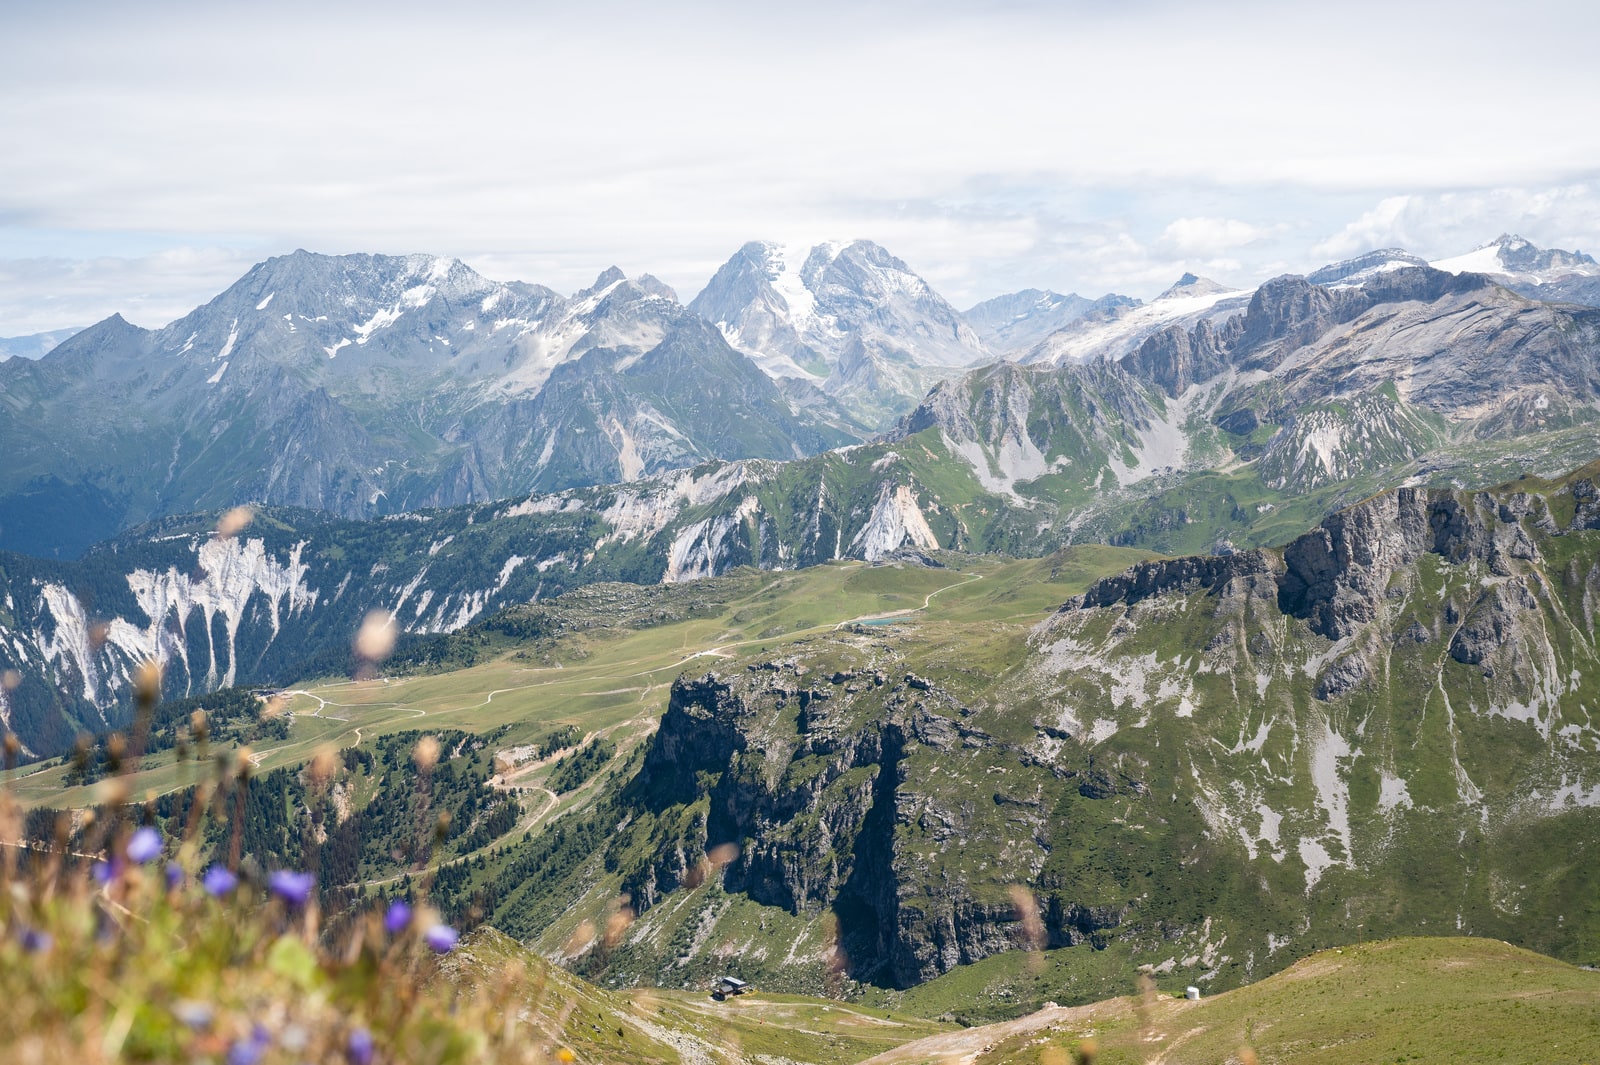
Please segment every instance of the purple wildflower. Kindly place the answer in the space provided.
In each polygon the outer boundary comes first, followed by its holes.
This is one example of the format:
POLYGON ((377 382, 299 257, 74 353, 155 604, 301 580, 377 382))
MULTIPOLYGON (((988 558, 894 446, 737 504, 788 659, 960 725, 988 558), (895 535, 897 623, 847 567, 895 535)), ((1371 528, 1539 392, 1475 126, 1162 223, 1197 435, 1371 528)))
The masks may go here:
POLYGON ((145 864, 159 857, 162 852, 163 844, 160 832, 152 826, 145 826, 136 830, 129 839, 126 850, 128 860, 138 864, 145 864))
POLYGON ((459 939, 459 933, 452 927, 445 924, 436 924, 427 930, 424 936, 424 940, 431 949, 439 953, 447 953, 456 946, 459 939))
POLYGON ((122 863, 118 860, 108 861, 96 861, 91 870, 94 881, 103 886, 109 884, 121 874, 122 863))
POLYGON ((238 885, 238 877, 225 867, 218 865, 212 865, 203 876, 202 884, 207 893, 215 897, 221 897, 231 893, 238 885))
POLYGON ((372 1034, 367 1028, 359 1026, 351 1030, 347 1040, 346 1049, 346 1056, 351 1065, 370 1065, 374 1056, 374 1043, 372 1034))
POLYGON ((165 868, 165 878, 168 888, 175 890, 183 884, 185 877, 184 868, 177 861, 169 861, 165 868))
POLYGON ((413 910, 405 901, 397 899, 389 904, 384 917, 384 926, 389 935, 396 935, 402 932, 411 924, 413 910))
POLYGON ((315 886, 315 877, 310 872, 298 872, 290 870, 278 870, 270 874, 268 880, 269 890, 294 908, 302 907, 309 901, 315 886))
POLYGON ((53 938, 48 932, 30 927, 22 927, 19 937, 24 951, 35 954, 42 954, 47 953, 53 948, 53 938))
POLYGON ((270 1033, 259 1023, 254 1025, 249 1038, 235 1040, 230 1046, 226 1059, 228 1065, 257 1065, 271 1043, 270 1033))

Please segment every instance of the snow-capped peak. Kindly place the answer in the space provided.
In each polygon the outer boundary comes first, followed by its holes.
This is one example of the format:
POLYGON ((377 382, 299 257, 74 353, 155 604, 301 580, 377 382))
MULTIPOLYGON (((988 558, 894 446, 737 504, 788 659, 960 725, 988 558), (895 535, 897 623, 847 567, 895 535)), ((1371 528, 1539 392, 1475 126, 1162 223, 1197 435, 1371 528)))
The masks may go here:
POLYGON ((1542 249, 1519 235, 1503 234, 1497 238, 1465 254, 1434 261, 1430 264, 1435 268, 1457 274, 1468 272, 1481 273, 1536 282, 1544 282, 1571 275, 1600 276, 1600 266, 1591 255, 1559 249, 1542 249))
POLYGON ((575 294, 575 299, 595 296, 609 289, 626 280, 626 275, 618 266, 612 265, 602 272, 591 286, 575 294))
POLYGON ((1176 282, 1159 296, 1157 300, 1206 296, 1234 291, 1228 287, 1210 279, 1201 277, 1186 271, 1176 282))
POLYGON ((1399 248, 1378 249, 1350 259, 1326 265, 1307 275, 1307 280, 1312 284, 1328 286, 1354 286, 1374 276, 1402 268, 1427 266, 1427 261, 1399 248))

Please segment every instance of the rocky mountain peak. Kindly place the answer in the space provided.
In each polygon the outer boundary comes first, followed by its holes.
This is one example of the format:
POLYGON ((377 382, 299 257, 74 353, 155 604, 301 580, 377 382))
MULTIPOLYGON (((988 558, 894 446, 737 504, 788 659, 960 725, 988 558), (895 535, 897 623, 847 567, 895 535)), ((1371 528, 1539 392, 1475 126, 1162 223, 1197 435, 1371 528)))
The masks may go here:
POLYGON ((678 295, 673 288, 652 275, 647 273, 642 275, 633 282, 637 288, 648 295, 670 300, 674 303, 678 302, 678 295))
POLYGON ((574 298, 581 298, 594 295, 615 284, 627 280, 625 273, 615 264, 600 273, 592 285, 576 294, 574 298))
POLYGON ((1556 269, 1571 269, 1598 265, 1593 257, 1581 252, 1571 252, 1561 249, 1542 249, 1519 235, 1503 234, 1493 244, 1498 248, 1500 261, 1511 271, 1546 271, 1556 269))
POLYGON ((770 377, 804 381, 820 387, 861 423, 883 425, 909 410, 935 381, 930 368, 967 366, 988 361, 991 355, 970 325, 902 260, 869 239, 828 243, 805 249, 764 242, 747 242, 722 266, 688 308, 718 326, 731 345, 748 354, 770 377))
POLYGON ((988 299, 963 312, 962 317, 977 333, 983 342, 998 353, 1025 351, 1050 334, 1083 317, 1111 306, 1136 302, 1113 294, 1093 301, 1074 293, 1065 295, 1049 290, 1030 288, 988 299))
MULTIPOLYGON (((1452 273, 1474 272, 1498 276, 1509 276, 1515 280, 1543 284, 1558 280, 1568 275, 1592 276, 1600 273, 1600 265, 1589 255, 1557 248, 1543 249, 1517 234, 1504 233, 1495 239, 1465 254, 1435 261, 1433 267, 1452 273)), ((1549 298, 1545 293, 1526 293, 1549 298)))
POLYGON ((1175 283, 1160 295, 1157 299, 1185 298, 1216 294, 1231 291, 1230 287, 1207 278, 1201 277, 1186 271, 1175 283))

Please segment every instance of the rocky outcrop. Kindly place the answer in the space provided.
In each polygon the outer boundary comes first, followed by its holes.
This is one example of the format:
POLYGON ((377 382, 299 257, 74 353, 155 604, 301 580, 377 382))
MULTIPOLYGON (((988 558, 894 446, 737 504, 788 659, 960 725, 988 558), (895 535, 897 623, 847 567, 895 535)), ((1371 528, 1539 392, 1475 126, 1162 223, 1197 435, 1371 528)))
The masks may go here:
POLYGON ((1208 380, 1226 369, 1225 344, 1234 330, 1226 324, 1220 334, 1210 321, 1202 320, 1191 332, 1178 324, 1170 325, 1146 339, 1134 353, 1122 360, 1121 365, 1130 374, 1153 383, 1170 396, 1177 397, 1193 384, 1208 380))
MULTIPOLYGON (((1335 641, 1351 635, 1376 617, 1396 575, 1425 554, 1439 555, 1454 565, 1479 560, 1496 576, 1511 576, 1515 561, 1537 561, 1540 552, 1521 521, 1532 518, 1536 526, 1550 516, 1544 499, 1521 492, 1497 496, 1404 488, 1383 494, 1332 515, 1277 553, 1258 550, 1227 556, 1195 556, 1141 563, 1114 577, 1103 579, 1064 604, 1060 612, 1133 604, 1155 596, 1203 591, 1216 597, 1232 594, 1236 581, 1275 582, 1277 604, 1282 613, 1307 621, 1312 631, 1335 641)), ((1348 659, 1323 676, 1318 693, 1326 698, 1350 689, 1365 676, 1365 665, 1348 659)), ((1490 611, 1473 633, 1463 637, 1458 661, 1473 661, 1482 640, 1494 638, 1502 612, 1490 611)), ((1579 508, 1572 527, 1587 528, 1584 506, 1594 490, 1583 480, 1572 486, 1579 508)))
POLYGON ((1282 565, 1272 553, 1254 550, 1225 556, 1196 556, 1139 563, 1120 575, 1098 581, 1082 594, 1067 601, 1061 608, 1062 612, 1122 604, 1130 606, 1154 596, 1202 590, 1216 596, 1228 594, 1234 581, 1276 576, 1282 565))
POLYGON ((1521 616, 1538 608, 1537 601, 1524 582, 1516 580, 1490 586, 1467 614, 1450 643, 1449 654, 1455 661, 1470 665, 1483 665, 1498 650, 1514 641, 1522 629, 1521 616))
POLYGON ((1509 559, 1536 559, 1537 549, 1520 523, 1502 521, 1499 509, 1487 495, 1459 495, 1447 492, 1399 489, 1330 516, 1321 525, 1284 548, 1285 570, 1279 586, 1279 607, 1287 614, 1308 620, 1313 631, 1332 639, 1342 639, 1373 619, 1395 573, 1427 553, 1439 555, 1455 565, 1474 559, 1486 562, 1494 573, 1510 573, 1509 559))
MULTIPOLYGON (((742 673, 681 679, 674 685, 668 710, 627 798, 655 820, 649 861, 619 869, 635 908, 645 913, 694 877, 721 845, 738 848, 722 872, 723 889, 798 915, 831 915, 852 978, 908 987, 972 961, 1022 945, 1021 921, 1014 905, 982 897, 982 884, 931 877, 919 845, 962 848, 970 842, 980 805, 962 789, 950 794, 913 770, 1007 748, 965 719, 969 711, 937 683, 914 673, 872 667, 813 674, 798 660, 754 664, 742 673)), ((1086 942, 1121 921, 1122 908, 1063 896, 1044 894, 1042 918, 1051 945, 1086 942)), ((1015 796, 997 791, 992 806, 1042 832, 1046 814, 1030 790, 1015 796)), ((1142 786, 1115 773, 1087 774, 1081 784, 1095 795, 1135 794, 1142 786)))

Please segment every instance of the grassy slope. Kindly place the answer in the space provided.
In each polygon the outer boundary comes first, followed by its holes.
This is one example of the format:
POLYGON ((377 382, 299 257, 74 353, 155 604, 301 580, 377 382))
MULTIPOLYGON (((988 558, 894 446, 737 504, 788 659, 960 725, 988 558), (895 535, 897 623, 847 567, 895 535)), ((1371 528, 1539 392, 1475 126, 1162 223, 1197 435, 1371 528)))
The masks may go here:
MULTIPOLYGON (((573 593, 575 603, 591 600, 579 626, 552 643, 530 648, 510 640, 479 666, 443 673, 367 680, 323 679, 291 688, 287 709, 294 714, 289 742, 254 753, 260 770, 300 764, 326 743, 345 746, 396 731, 423 728, 453 728, 482 733, 509 725, 502 747, 531 742, 568 722, 587 733, 605 731, 621 742, 620 758, 655 727, 672 681, 681 674, 704 672, 735 656, 770 651, 796 639, 824 635, 848 620, 906 613, 921 622, 991 625, 1006 618, 1018 633, 1096 577, 1119 571, 1145 553, 1086 545, 1047 559, 1018 561, 950 555, 947 569, 841 563, 782 573, 746 572, 669 589, 635 589, 621 594, 658 597, 667 607, 698 595, 710 603, 696 615, 642 627, 612 627, 611 608, 588 589, 573 593)), ((23 805, 82 806, 97 801, 93 788, 62 788, 63 768, 50 766, 19 777, 15 792, 23 805)), ((163 793, 193 782, 195 768, 179 766, 170 751, 147 759, 145 770, 133 778, 133 794, 163 793)))
POLYGON ((790 1061, 819 1065, 846 1065, 934 1034, 952 1030, 952 1026, 906 1013, 757 990, 719 1003, 703 989, 691 991, 646 989, 618 991, 603 988, 549 964, 503 935, 487 929, 475 935, 450 962, 458 978, 473 981, 503 977, 508 962, 523 969, 518 995, 538 1028, 547 1033, 551 1045, 568 1047, 582 1062, 698 1063, 755 1061, 775 1054, 790 1061))
POLYGON ((1165 991, 1070 1009, 1047 1009, 1022 1021, 979 1028, 906 1046, 872 1060, 875 1065, 945 1061, 955 1054, 971 1054, 975 1065, 1068 1061, 1067 1052, 1091 1038, 1099 1047, 1098 1065, 1146 1062, 1179 1065, 1245 1060, 1246 1047, 1265 1063, 1426 1062, 1586 1062, 1600 1060, 1600 973, 1584 970, 1491 939, 1411 939, 1380 942, 1322 952, 1258 983, 1191 1003, 1165 991))
POLYGON ((869 1060, 873 1065, 921 1065, 962 1060, 977 1065, 1063 1064, 1089 1040, 1098 1046, 1098 1065, 1150 1062, 1174 1065, 1240 1061, 1246 1048, 1265 1063, 1423 1062, 1586 1062, 1600 1060, 1600 975, 1491 939, 1413 937, 1324 951, 1256 984, 1193 1002, 1182 999, 1182 988, 1165 988, 1077 1007, 1051 1007, 1012 1021, 963 1029, 916 1016, 958 999, 967 975, 955 973, 910 992, 896 1009, 757 991, 719 1003, 701 990, 606 990, 548 965, 494 932, 474 937, 463 957, 465 971, 499 971, 508 959, 522 958, 528 971, 523 997, 554 1045, 569 1045, 582 1061, 771 1061, 774 1055, 791 1061, 835 1065, 869 1060))

